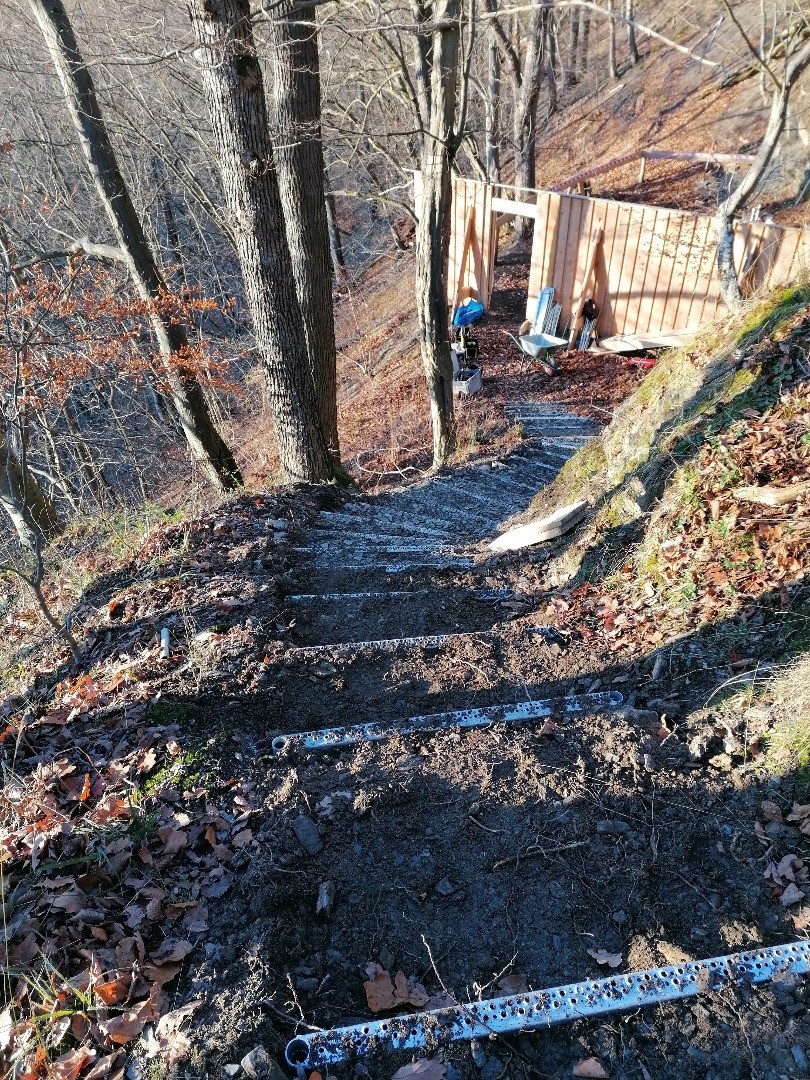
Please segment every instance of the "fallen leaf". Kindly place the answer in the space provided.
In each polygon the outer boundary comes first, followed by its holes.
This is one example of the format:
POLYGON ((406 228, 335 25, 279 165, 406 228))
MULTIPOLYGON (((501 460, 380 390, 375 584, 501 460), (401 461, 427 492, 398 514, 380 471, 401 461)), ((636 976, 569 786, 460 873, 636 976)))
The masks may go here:
POLYGON ((186 932, 193 933, 201 933, 208 929, 209 925, 208 913, 208 909, 205 904, 199 903, 185 917, 183 921, 183 927, 186 932))
POLYGON ((247 828, 236 833, 231 839, 231 843, 234 848, 241 848, 250 842, 253 838, 253 834, 251 829, 247 828))
POLYGON ((573 1075, 579 1077, 592 1078, 592 1080, 607 1080, 609 1075, 597 1058, 592 1057, 579 1061, 573 1068, 573 1075))
POLYGON ((108 1076, 116 1062, 120 1059, 122 1051, 116 1051, 111 1054, 106 1055, 98 1060, 90 1070, 81 1080, 104 1080, 108 1076))
POLYGON ((124 976, 105 982, 97 982, 93 987, 93 992, 106 1006, 118 1004, 125 999, 130 989, 131 981, 129 976, 124 976))
POLYGON ((148 1021, 158 1018, 162 1010, 162 989, 158 986, 153 986, 149 998, 130 1009, 105 1021, 99 1022, 98 1027, 102 1034, 112 1043, 120 1045, 125 1045, 140 1035, 148 1021))
POLYGON ((775 802, 767 800, 761 804, 761 808, 763 819, 768 822, 774 821, 780 823, 784 820, 781 810, 775 802))
POLYGON ((84 1045, 66 1052, 52 1062, 49 1069, 49 1076, 59 1080, 75 1080, 82 1068, 96 1056, 96 1051, 84 1045))
POLYGON ((622 962, 622 957, 621 953, 614 954, 610 953, 603 949, 588 949, 587 951, 596 961, 599 965, 606 965, 612 968, 620 966, 622 962))
POLYGON ((438 1058, 431 1059, 419 1059, 403 1066, 394 1073, 392 1080, 431 1080, 444 1080, 446 1073, 446 1065, 438 1058))
POLYGON ((785 908, 804 899, 805 894, 791 881, 784 890, 780 898, 781 903, 785 908))
POLYGON ((203 1003, 203 999, 198 999, 163 1015, 158 1021, 153 1030, 148 1032, 142 1041, 145 1048, 147 1058, 154 1058, 159 1054, 165 1057, 166 1064, 170 1067, 185 1057, 190 1047, 190 1039, 180 1031, 181 1024, 203 1003))
POLYGON ((164 853, 168 855, 174 854, 186 847, 188 840, 188 834, 182 830, 177 830, 168 825, 158 830, 158 835, 164 845, 164 853))
POLYGON ((377 963, 369 963, 366 969, 369 979, 364 983, 368 1004, 372 1012, 386 1011, 403 1004, 410 1004, 416 1007, 424 1007, 429 999, 427 992, 415 979, 407 979, 402 971, 397 972, 392 982, 390 974, 377 963))

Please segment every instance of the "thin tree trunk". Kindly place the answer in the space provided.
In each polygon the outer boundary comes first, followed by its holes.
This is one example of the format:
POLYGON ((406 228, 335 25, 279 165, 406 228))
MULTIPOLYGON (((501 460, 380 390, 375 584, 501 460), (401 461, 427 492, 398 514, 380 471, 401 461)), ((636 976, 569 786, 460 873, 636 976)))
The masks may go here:
POLYGON ((253 38, 248 0, 191 0, 189 7, 192 24, 199 47, 196 53, 200 65, 229 218, 235 234, 247 300, 263 361, 283 470, 290 481, 314 482, 332 479, 335 471, 328 438, 323 428, 309 361, 303 320, 295 284, 270 136, 262 75, 253 38))
MULTIPOLYGON (((100 109, 91 75, 82 57, 62 0, 28 0, 59 77, 79 142, 98 195, 110 220, 133 284, 144 300, 156 300, 165 285, 124 181, 100 109)), ((150 320, 159 346, 172 399, 193 458, 201 465, 213 485, 220 490, 231 490, 241 484, 241 478, 233 456, 211 421, 200 387, 191 371, 183 366, 182 355, 188 346, 185 328, 156 312, 150 320)))
POLYGON ((631 66, 636 66, 639 62, 640 58, 636 41, 634 19, 634 0, 624 0, 624 15, 627 20, 627 34, 629 57, 631 66))
POLYGON ((293 272, 304 324, 307 347, 323 430, 336 465, 340 460, 337 420, 335 330, 331 281, 331 259, 324 182, 325 170, 321 130, 321 96, 318 43, 314 6, 296 7, 293 13, 278 15, 273 22, 276 137, 274 151, 293 272))
POLYGON ((580 58, 578 68, 579 74, 585 74, 587 70, 589 48, 590 28, 590 12, 586 9, 582 9, 582 28, 580 58))
POLYGON ((77 494, 67 475, 54 435, 47 418, 43 411, 38 411, 36 418, 37 425, 42 433, 45 449, 46 457, 61 494, 75 513, 79 513, 80 508, 77 494))
MULTIPOLYGON (((535 196, 529 192, 536 187, 537 116, 543 66, 544 12, 540 9, 534 9, 531 13, 526 39, 526 46, 519 88, 514 105, 514 131, 515 183, 518 188, 526 189, 519 196, 524 201, 535 201, 535 196)), ((515 240, 526 240, 533 234, 534 218, 518 217, 515 221, 515 240)))
POLYGON ((718 245, 718 266, 721 295, 727 307, 734 312, 741 306, 743 298, 733 259, 733 228, 735 215, 744 207, 747 201, 759 185, 772 159, 784 129, 788 114, 790 94, 793 86, 799 77, 810 65, 810 41, 806 41, 787 62, 781 85, 774 90, 769 119, 764 138, 749 169, 734 192, 719 206, 715 218, 715 228, 718 245))
POLYGON ((614 13, 614 0, 607 0, 608 24, 608 65, 609 77, 614 80, 618 79, 617 59, 616 50, 616 25, 613 17, 614 13))
POLYGON ((420 333, 420 344, 430 400, 433 429, 433 466, 440 467, 455 448, 452 372, 445 284, 450 228, 451 172, 455 146, 454 127, 458 77, 460 0, 444 0, 434 6, 433 18, 440 27, 432 36, 430 91, 430 127, 422 145, 421 163, 423 187, 422 206, 416 236, 416 294, 420 333))
POLYGON ((345 262, 334 197, 325 175, 325 203, 329 236, 330 251, 333 273, 338 282, 345 274, 345 262))
POLYGON ((546 68, 548 92, 548 103, 547 118, 551 117, 557 110, 558 105, 557 86, 557 77, 559 54, 559 45, 553 12, 547 11, 545 22, 545 30, 546 68))
POLYGON ((65 403, 63 411, 67 428, 71 436, 71 441, 80 467, 80 471, 98 509, 103 510, 106 502, 106 495, 111 495, 111 490, 102 472, 97 466, 93 456, 85 441, 73 402, 69 398, 65 403))
POLYGON ((580 21, 581 15, 581 10, 573 7, 570 11, 570 41, 568 67, 566 79, 566 83, 569 87, 575 85, 577 81, 577 63, 580 21))
POLYGON ((488 47, 488 95, 485 104, 485 139, 486 175, 488 183, 498 183, 500 179, 499 143, 500 139, 500 56, 497 43, 491 36, 488 47))

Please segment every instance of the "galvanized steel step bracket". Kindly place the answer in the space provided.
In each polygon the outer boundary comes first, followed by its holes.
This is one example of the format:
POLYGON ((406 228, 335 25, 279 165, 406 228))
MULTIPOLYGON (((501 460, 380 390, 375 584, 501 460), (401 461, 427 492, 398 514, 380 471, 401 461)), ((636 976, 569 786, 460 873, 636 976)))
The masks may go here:
POLYGON ((591 713, 619 707, 623 702, 623 695, 616 690, 560 699, 547 699, 541 701, 420 715, 391 722, 372 722, 349 726, 328 728, 288 735, 280 735, 272 740, 272 751, 277 754, 295 748, 314 751, 341 748, 364 742, 384 741, 398 735, 483 727, 497 723, 518 724, 555 715, 591 713))
POLYGON ((508 1035, 628 1009, 682 999, 712 991, 727 983, 763 983, 785 973, 806 974, 810 968, 810 942, 800 942, 572 984, 525 994, 509 996, 301 1035, 288 1042, 285 1053, 287 1062, 294 1067, 316 1068, 378 1051, 431 1051, 455 1041, 487 1038, 492 1035, 508 1035))

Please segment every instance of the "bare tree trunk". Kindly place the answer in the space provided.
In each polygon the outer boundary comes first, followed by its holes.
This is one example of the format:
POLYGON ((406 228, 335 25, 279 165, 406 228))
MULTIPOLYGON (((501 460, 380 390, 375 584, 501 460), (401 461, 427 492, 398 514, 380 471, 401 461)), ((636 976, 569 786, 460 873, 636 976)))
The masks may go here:
POLYGON ((38 541, 46 542, 60 533, 62 529, 55 507, 44 490, 20 460, 8 443, 5 431, 0 431, 0 503, 8 515, 20 541, 24 546, 33 549, 38 541))
POLYGON ((624 15, 627 20, 627 33, 629 57, 631 66, 636 66, 639 62, 640 58, 636 41, 634 19, 634 0, 624 0, 624 15))
POLYGON ((455 440, 451 357, 445 284, 450 228, 451 171, 456 142, 454 124, 456 108, 460 37, 460 0, 440 0, 432 10, 433 21, 439 28, 434 30, 431 38, 429 131, 423 141, 421 160, 423 190, 421 211, 416 234, 416 294, 420 333, 420 344, 430 400, 433 429, 433 463, 439 467, 455 449, 455 440))
POLYGON ((106 496, 113 494, 101 470, 97 466, 93 456, 84 438, 72 399, 65 402, 64 411, 65 422, 71 437, 71 442, 80 466, 80 471, 98 509, 103 510, 106 502, 106 496))
POLYGON ((500 129, 500 56, 496 40, 490 36, 488 47, 488 95, 485 104, 485 155, 486 175, 488 183, 498 183, 500 179, 500 160, 499 151, 500 129))
POLYGON ((589 46, 590 28, 590 12, 586 9, 582 9, 582 31, 580 57, 578 70, 581 74, 585 74, 587 70, 589 46))
POLYGON ((325 203, 329 236, 330 252, 331 256, 333 273, 336 279, 340 280, 345 272, 345 262, 334 197, 325 175, 325 203))
POLYGON ((557 110, 558 105, 557 86, 558 63, 561 70, 559 44, 556 25, 553 11, 546 12, 545 29, 546 68, 548 92, 548 104, 547 117, 551 117, 557 110))
POLYGON ((569 87, 575 85, 577 81, 577 63, 579 34, 581 11, 578 7, 570 9, 570 38, 568 68, 566 79, 566 83, 569 87))
POLYGON ((63 497, 75 513, 79 513, 80 508, 77 493, 68 477, 51 428, 48 419, 42 411, 38 411, 36 415, 36 423, 42 434, 47 461, 50 469, 55 478, 56 484, 63 497))
POLYGON ((733 259, 733 229, 735 215, 742 209, 761 181, 771 161, 784 129, 788 114, 790 94, 794 84, 810 63, 810 39, 786 62, 781 84, 774 89, 769 119, 765 135, 753 162, 735 190, 718 208, 715 218, 715 228, 718 245, 718 266, 721 295, 726 306, 733 311, 739 309, 743 299, 733 259))
POLYGON ((294 277, 302 314, 308 352, 322 426, 335 462, 340 461, 337 419, 335 330, 331 281, 331 261, 324 181, 325 171, 321 132, 321 96, 317 31, 314 5, 296 7, 293 13, 279 14, 273 22, 276 124, 275 158, 294 277))
MULTIPOLYGON (((79 142, 98 195, 110 220, 133 284, 143 299, 155 300, 165 285, 124 181, 100 109, 91 75, 82 57, 62 0, 28 0, 59 77, 79 142)), ((188 347, 185 329, 168 317, 155 313, 151 320, 163 361, 173 403, 193 458, 201 465, 212 484, 219 490, 231 490, 241 484, 241 477, 233 457, 211 420, 200 388, 192 372, 183 366, 182 354, 188 347)))
MULTIPOLYGON (((529 192, 536 187, 537 116, 543 66, 544 11, 536 7, 531 13, 526 38, 526 45, 518 91, 515 98, 514 113, 515 182, 517 187, 525 189, 521 196, 524 201, 534 201, 535 196, 529 192)), ((531 237, 534 225, 533 218, 519 217, 515 219, 515 240, 525 240, 531 237)))
POLYGON ((301 308, 296 290, 269 130, 262 75, 253 38, 248 0, 191 0, 189 7, 192 24, 199 47, 195 53, 201 68, 228 214, 235 236, 248 304, 262 357, 283 470, 290 481, 311 482, 330 480, 334 475, 334 464, 322 423, 311 372, 301 308))
POLYGON ((617 59, 616 50, 616 25, 613 17, 614 11, 614 0, 607 0, 608 24, 608 65, 609 77, 614 80, 618 79, 617 59))

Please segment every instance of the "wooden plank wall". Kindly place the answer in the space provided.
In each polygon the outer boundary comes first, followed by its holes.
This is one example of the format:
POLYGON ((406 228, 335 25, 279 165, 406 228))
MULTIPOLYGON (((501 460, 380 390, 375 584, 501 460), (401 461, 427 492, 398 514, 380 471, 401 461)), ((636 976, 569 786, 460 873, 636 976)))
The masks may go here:
POLYGON ((453 177, 452 185, 451 232, 446 285, 447 303, 453 307, 457 296, 463 299, 469 295, 488 308, 492 290, 497 239, 492 204, 493 189, 491 185, 453 177), (465 255, 465 245, 470 213, 473 217, 469 248, 465 255))
MULTIPOLYGON (((531 319, 540 289, 553 285, 556 301, 562 303, 561 329, 580 298, 593 226, 601 223, 604 233, 589 291, 600 309, 598 324, 599 337, 696 329, 715 315, 722 306, 716 262, 716 243, 712 218, 674 210, 550 192, 538 192, 526 314, 531 319)), ((737 223, 735 230, 735 262, 746 292, 788 284, 810 267, 810 233, 806 230, 756 223, 737 223)))
MULTIPOLYGON (((597 256, 589 292, 599 307, 598 332, 600 337, 697 329, 722 309, 716 261, 716 243, 712 218, 675 210, 541 190, 536 195, 535 221, 526 312, 532 318, 540 290, 551 284, 562 307, 560 333, 582 293, 590 237, 596 224, 601 224, 604 234, 597 256)), ((492 185, 455 177, 452 182, 451 233, 446 287, 448 306, 458 297, 472 296, 488 307, 492 291, 497 241, 492 185), (469 249, 465 257, 464 244, 471 212, 473 216, 469 249)), ((735 226, 735 261, 745 294, 790 283, 810 269, 810 230, 739 221, 735 226)), ((421 204, 421 174, 413 175, 416 213, 421 204)), ((499 210, 506 200, 498 199, 499 210)))

